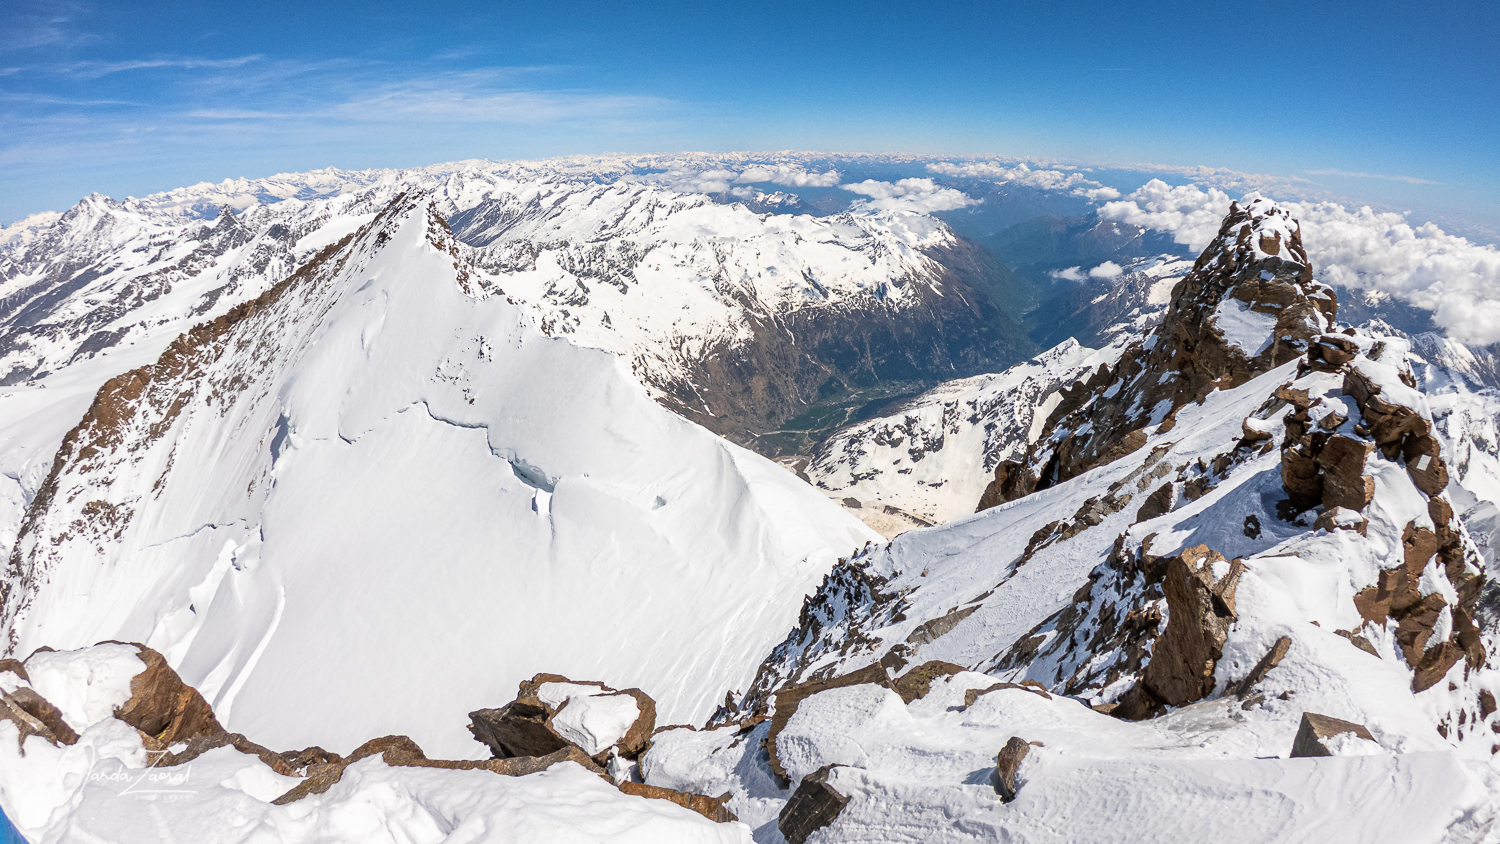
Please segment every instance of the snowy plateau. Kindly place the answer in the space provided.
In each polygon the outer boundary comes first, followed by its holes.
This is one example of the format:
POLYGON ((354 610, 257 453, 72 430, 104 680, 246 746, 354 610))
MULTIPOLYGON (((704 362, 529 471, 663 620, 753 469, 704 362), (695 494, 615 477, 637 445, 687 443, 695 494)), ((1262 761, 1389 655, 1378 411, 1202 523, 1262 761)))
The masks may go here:
MULTIPOLYGON (((781 153, 461 162, 403 171, 325 171, 204 184, 123 202, 94 194, 62 214, 37 214, 0 231, 0 633, 0 808, 28 842, 445 842, 1500 842, 1500 590, 1487 578, 1500 542, 1500 373, 1495 346, 1465 345, 1382 297, 1387 278, 1337 245, 1349 218, 1392 229, 1385 217, 1154 181, 1128 196, 1083 172, 1025 162, 781 153)), ((1494 248, 1428 237, 1483 265, 1494 248)))

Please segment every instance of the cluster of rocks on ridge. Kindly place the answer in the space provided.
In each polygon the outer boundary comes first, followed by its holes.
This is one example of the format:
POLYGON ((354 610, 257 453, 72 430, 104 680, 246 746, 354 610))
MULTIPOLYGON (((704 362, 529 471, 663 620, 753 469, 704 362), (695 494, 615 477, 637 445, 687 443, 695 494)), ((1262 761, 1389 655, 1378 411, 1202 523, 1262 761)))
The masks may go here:
MULTIPOLYGON (((112 715, 137 730, 153 769, 185 765, 210 750, 227 746, 256 757, 275 773, 302 780, 271 803, 282 806, 327 791, 340 781, 347 766, 376 755, 388 766, 490 771, 503 776, 522 776, 543 771, 563 762, 573 762, 599 775, 628 795, 669 801, 720 823, 736 820, 724 805, 730 795, 714 798, 631 781, 629 767, 620 760, 634 760, 648 747, 655 724, 655 701, 638 689, 618 691, 596 681, 575 682, 559 675, 541 674, 521 684, 516 700, 502 708, 473 712, 470 731, 493 751, 494 758, 483 760, 432 760, 406 735, 390 735, 369 740, 346 756, 317 747, 276 752, 222 727, 203 695, 182 680, 159 652, 138 643, 106 643, 133 647, 144 667, 130 679, 130 696, 112 715), (620 725, 621 702, 628 702, 629 717, 615 733, 601 728, 620 725), (574 719, 558 718, 571 709, 574 719)), ((66 721, 61 710, 31 687, 25 660, 0 659, 0 673, 14 676, 0 688, 0 718, 17 724, 22 755, 28 738, 37 735, 56 746, 76 744, 80 736, 66 721)))

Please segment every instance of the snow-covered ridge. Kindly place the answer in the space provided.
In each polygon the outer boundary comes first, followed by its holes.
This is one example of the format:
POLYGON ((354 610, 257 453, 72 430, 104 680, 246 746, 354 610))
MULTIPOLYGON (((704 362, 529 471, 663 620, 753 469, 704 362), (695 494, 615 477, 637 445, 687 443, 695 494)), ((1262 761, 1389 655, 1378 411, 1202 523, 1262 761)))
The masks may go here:
POLYGON ((459 246, 425 198, 406 196, 263 296, 177 339, 156 363, 110 380, 65 445, 29 513, 8 570, 4 611, 13 652, 115 639, 143 641, 165 653, 229 724, 279 745, 343 746, 389 732, 407 732, 441 754, 474 752, 465 738, 423 735, 423 723, 462 723, 464 713, 500 701, 522 676, 555 669, 653 689, 666 720, 704 718, 724 687, 746 682, 758 658, 796 613, 772 597, 806 592, 834 560, 876 536, 792 475, 658 407, 617 358, 542 334, 522 309, 495 295, 479 301, 461 291, 467 275, 459 246), (378 664, 420 659, 429 666, 424 682, 392 686, 378 664), (284 718, 285 691, 295 687, 307 702, 297 720, 284 718), (611 618, 608 637, 580 634, 611 618))
MULTIPOLYGON (((761 214, 651 181, 615 178, 661 160, 649 156, 616 160, 582 159, 535 164, 468 162, 404 171, 320 171, 188 188, 125 203, 94 195, 58 217, 11 227, 0 251, 0 383, 0 499, 0 548, 8 548, 25 509, 40 487, 63 435, 86 410, 95 390, 114 376, 154 361, 181 333, 253 299, 309 261, 318 251, 370 222, 377 210, 401 193, 432 195, 461 242, 455 249, 474 297, 503 295, 544 331, 621 356, 657 399, 722 433, 745 433, 801 411, 831 372, 898 369, 900 378, 997 367, 1020 357, 1019 331, 995 333, 1005 319, 938 260, 964 248, 945 225, 923 214, 880 212, 824 217, 761 214), (926 351, 907 334, 874 344, 875 356, 832 363, 861 323, 916 330, 936 345, 948 326, 960 341, 926 351), (902 355, 923 359, 915 368, 902 355)), ((757 176, 796 181, 795 166, 786 163, 757 176)))

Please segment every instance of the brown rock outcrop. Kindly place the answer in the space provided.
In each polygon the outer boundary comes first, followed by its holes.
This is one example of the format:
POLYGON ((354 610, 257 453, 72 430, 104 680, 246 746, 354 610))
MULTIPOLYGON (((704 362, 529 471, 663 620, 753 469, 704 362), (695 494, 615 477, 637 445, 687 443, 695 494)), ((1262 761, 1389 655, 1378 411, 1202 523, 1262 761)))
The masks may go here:
POLYGON ((146 664, 145 669, 130 680, 131 698, 114 712, 115 717, 131 725, 148 737, 147 750, 157 750, 200 737, 214 737, 226 732, 217 720, 210 706, 197 690, 185 683, 159 652, 138 643, 123 643, 137 648, 139 658, 146 664))
POLYGON ((1294 442, 1290 433, 1282 452, 1281 473, 1283 487, 1294 510, 1300 512, 1322 503, 1324 492, 1324 479, 1311 444, 1294 442))
POLYGON ((366 758, 379 755, 386 765, 394 767, 420 767, 456 770, 485 770, 505 776, 523 776, 542 771, 562 762, 574 762, 603 777, 605 773, 593 760, 576 747, 570 745, 548 755, 484 760, 429 760, 418 745, 407 736, 387 736, 367 741, 345 759, 329 753, 327 761, 314 762, 306 767, 304 780, 272 802, 276 805, 286 805, 310 795, 323 793, 340 781, 346 767, 366 758))
POLYGON ((994 787, 1002 802, 1008 803, 1014 800, 1018 792, 1017 776, 1020 765, 1029 752, 1030 746, 1028 742, 1017 737, 1011 737, 997 755, 993 781, 994 787))
POLYGON ((1429 496, 1440 495, 1447 487, 1450 478, 1446 466, 1440 455, 1440 446, 1436 438, 1430 435, 1408 436, 1402 443, 1401 452, 1405 467, 1414 484, 1419 489, 1429 496))
MULTIPOLYGON (((16 724, 19 730, 18 745, 24 756, 26 738, 37 734, 54 745, 71 745, 77 742, 78 734, 66 722, 57 707, 31 688, 23 686, 12 692, 0 691, 0 719, 9 720, 16 724)), ((18 674, 25 679, 23 668, 18 674)))
POLYGON ((779 782, 786 786, 790 781, 781 763, 775 741, 803 700, 822 691, 856 685, 873 684, 890 689, 892 685, 884 667, 877 663, 839 677, 815 681, 778 690, 774 695, 775 708, 771 718, 771 724, 764 745, 769 757, 769 765, 779 782))
POLYGON ((1285 635, 1277 639, 1268 651, 1257 663, 1242 681, 1235 687, 1235 694, 1242 699, 1248 696, 1253 688, 1257 685, 1278 665, 1290 649, 1291 639, 1285 635))
POLYGON ((1290 755, 1291 758, 1306 757, 1327 757, 1333 755, 1327 744, 1327 740, 1344 733, 1351 733, 1356 736, 1373 742, 1374 738, 1363 725, 1311 712, 1304 712, 1299 727, 1290 755))
POLYGON ((1451 640, 1444 640, 1426 651, 1415 668, 1412 687, 1414 692, 1420 692, 1437 684, 1465 656, 1463 648, 1451 640))
POLYGON ((1319 361, 1344 358, 1351 343, 1327 333, 1338 306, 1332 290, 1314 280, 1297 223, 1271 202, 1258 200, 1244 205, 1233 203, 1216 237, 1199 257, 1190 273, 1174 286, 1166 313, 1149 338, 1127 348, 1114 368, 1102 367, 1089 378, 1061 391, 1061 400, 1024 457, 997 468, 995 479, 986 491, 980 509, 1044 489, 1127 455, 1144 445, 1152 425, 1170 429, 1178 407, 1203 400, 1213 390, 1234 388, 1303 354, 1317 338, 1319 361), (1228 339, 1218 322, 1228 312, 1251 312, 1275 320, 1262 348, 1246 350, 1228 339))
POLYGON ((1173 485, 1169 482, 1156 489, 1145 501, 1137 512, 1136 521, 1137 523, 1149 520, 1163 515, 1171 510, 1174 498, 1173 485))
POLYGON ((1137 684, 1123 695, 1113 713, 1118 717, 1135 720, 1155 715, 1164 706, 1179 706, 1205 698, 1214 691, 1214 674, 1230 625, 1235 619, 1235 592, 1245 566, 1238 560, 1230 562, 1223 578, 1215 578, 1214 563, 1225 563, 1223 556, 1202 545, 1185 550, 1168 560, 1162 588, 1168 605, 1168 624, 1154 644, 1151 659, 1137 684))
POLYGON ((1359 354, 1358 345, 1348 337, 1335 334, 1323 334, 1308 346, 1307 358, 1314 368, 1323 371, 1331 371, 1354 360, 1359 354))
POLYGON ((1330 510, 1323 511, 1314 522, 1313 528, 1332 532, 1336 530, 1347 530, 1355 532, 1362 536, 1367 536, 1369 520, 1356 511, 1336 507, 1330 510))
POLYGON ((968 670, 962 666, 942 661, 929 661, 908 671, 893 683, 892 687, 906 704, 924 697, 930 692, 932 682, 941 677, 954 675, 968 670))
POLYGON ((695 812, 717 823, 727 823, 739 820, 726 806, 731 794, 727 793, 717 798, 629 781, 618 784, 619 790, 627 794, 644 798, 666 800, 695 812))
POLYGON ((829 773, 837 765, 826 765, 802 779, 797 788, 778 816, 778 829, 789 844, 804 844, 813 833, 833 822, 850 800, 827 783, 829 773))
POLYGON ((1038 683, 1034 681, 1027 681, 1027 684, 1018 684, 1006 682, 998 683, 982 689, 968 689, 965 693, 965 707, 971 707, 979 698, 992 692, 1007 689, 1026 691, 1046 699, 1051 699, 1051 695, 1038 683))
POLYGON ((1327 510, 1342 507, 1361 513, 1374 496, 1374 478, 1364 475, 1366 461, 1374 446, 1370 443, 1341 435, 1334 435, 1329 437, 1315 459, 1323 472, 1322 503, 1327 510))
MULTIPOLYGON (((654 700, 639 689, 615 690, 598 681, 574 681, 560 675, 540 673, 519 685, 516 699, 502 708, 471 711, 469 730, 476 739, 490 748, 495 758, 543 757, 574 745, 553 729, 552 720, 572 702, 567 700, 554 709, 538 697, 538 690, 548 682, 599 687, 602 696, 624 695, 634 699, 640 715, 613 748, 626 758, 635 758, 647 747, 655 727, 656 711, 654 700)), ((607 748, 594 757, 595 762, 602 765, 612 749, 607 748)))

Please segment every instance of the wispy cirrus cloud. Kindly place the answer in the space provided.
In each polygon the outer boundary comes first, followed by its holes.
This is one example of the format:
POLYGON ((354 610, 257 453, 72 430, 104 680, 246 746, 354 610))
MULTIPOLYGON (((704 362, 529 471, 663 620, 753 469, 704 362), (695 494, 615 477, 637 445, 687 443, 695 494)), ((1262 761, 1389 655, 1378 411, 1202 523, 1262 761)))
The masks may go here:
POLYGON ((90 9, 86 4, 64 0, 28 3, 23 0, 15 0, 15 6, 7 11, 6 18, 0 28, 0 52, 17 51, 54 46, 75 47, 96 43, 102 39, 98 34, 80 29, 75 23, 86 17, 90 9))
POLYGON ((214 59, 198 57, 164 57, 107 62, 97 61, 82 61, 62 64, 37 66, 33 71, 52 72, 83 79, 95 79, 113 74, 137 70, 156 69, 171 69, 238 68, 263 58, 260 54, 222 59, 214 59))
POLYGON ((1324 169, 1304 170, 1304 172, 1310 175, 1334 176, 1392 181, 1416 185, 1436 185, 1441 183, 1434 181, 1410 176, 1382 174, 1328 168, 1324 169))
POLYGON ((0 101, 44 105, 81 106, 121 105, 126 106, 140 106, 145 105, 137 101, 110 99, 91 99, 62 97, 43 94, 25 93, 13 93, 0 91, 0 101))

